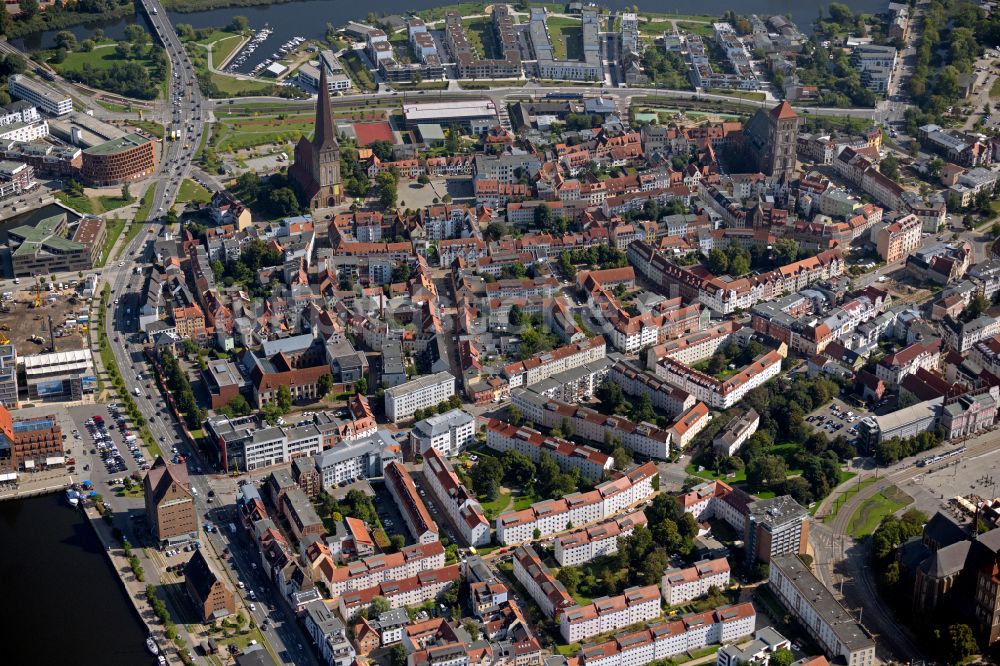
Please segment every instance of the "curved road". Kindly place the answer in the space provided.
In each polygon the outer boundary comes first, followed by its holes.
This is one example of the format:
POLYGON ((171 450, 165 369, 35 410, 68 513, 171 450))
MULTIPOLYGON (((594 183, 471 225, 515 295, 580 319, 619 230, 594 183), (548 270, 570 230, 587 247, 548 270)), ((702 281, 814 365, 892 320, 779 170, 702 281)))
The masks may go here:
MULTIPOLYGON (((878 656, 885 662, 892 661, 912 662, 926 660, 927 656, 919 641, 909 628, 896 620, 891 609, 884 603, 877 588, 876 573, 870 565, 870 549, 868 540, 857 541, 848 534, 848 526, 851 518, 858 507, 883 489, 946 466, 945 462, 925 467, 915 467, 916 456, 901 461, 879 472, 879 479, 859 491, 841 505, 834 519, 828 525, 815 520, 810 531, 810 541, 813 547, 817 575, 827 588, 842 595, 845 606, 858 611, 863 624, 876 636, 878 656)), ((996 432, 988 432, 966 442, 967 451, 962 460, 1000 450, 1000 435, 996 432)), ((869 478, 874 474, 864 474, 840 486, 840 494, 862 479, 869 478)), ((817 511, 817 515, 824 513, 835 496, 832 492, 817 511)))

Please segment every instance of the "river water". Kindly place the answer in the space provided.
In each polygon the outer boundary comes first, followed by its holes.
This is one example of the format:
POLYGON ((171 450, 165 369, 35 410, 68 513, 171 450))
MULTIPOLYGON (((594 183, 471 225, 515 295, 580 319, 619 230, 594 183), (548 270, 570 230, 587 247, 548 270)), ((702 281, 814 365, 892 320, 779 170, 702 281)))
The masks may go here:
MULTIPOLYGON (((304 0, 270 6, 238 7, 183 14, 170 11, 171 23, 187 23, 197 27, 224 27, 236 15, 247 16, 252 28, 259 29, 268 25, 274 32, 243 66, 241 70, 248 71, 293 37, 318 38, 324 36, 327 22, 339 27, 351 20, 363 20, 370 11, 379 14, 402 14, 445 4, 446 0, 377 0, 359 5, 339 0, 304 0)), ((731 0, 662 0, 654 2, 638 3, 641 10, 719 15, 731 8, 742 14, 779 15, 790 14, 801 30, 808 33, 821 7, 827 8, 829 0, 742 0, 736 4, 731 0)), ((91 36, 95 28, 101 27, 107 36, 117 39, 124 37, 125 25, 139 21, 146 22, 145 17, 133 16, 110 22, 77 26, 69 29, 81 40, 91 36)), ((56 31, 48 31, 12 41, 17 46, 28 51, 53 47, 56 31)), ((856 11, 877 12, 887 9, 888 0, 846 0, 846 4, 856 11)), ((636 0, 601 0, 599 4, 616 9, 631 7, 636 0)))
POLYGON ((21 500, 0 502, 0 568, 4 583, 4 602, 0 604, 0 626, 4 635, 3 662, 13 664, 99 664, 103 666, 134 666, 155 663, 145 648, 145 630, 124 591, 92 528, 80 512, 68 506, 60 493, 21 500))

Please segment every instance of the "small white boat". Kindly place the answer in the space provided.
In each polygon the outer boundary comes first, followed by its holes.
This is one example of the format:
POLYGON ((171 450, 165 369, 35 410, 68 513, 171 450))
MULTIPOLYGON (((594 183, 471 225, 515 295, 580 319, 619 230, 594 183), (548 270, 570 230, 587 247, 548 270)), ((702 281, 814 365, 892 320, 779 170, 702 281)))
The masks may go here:
MULTIPOLYGON (((146 644, 147 648, 151 654, 155 655, 159 655, 159 650, 151 634, 146 640, 146 644)), ((163 658, 161 654, 161 659, 163 658)))

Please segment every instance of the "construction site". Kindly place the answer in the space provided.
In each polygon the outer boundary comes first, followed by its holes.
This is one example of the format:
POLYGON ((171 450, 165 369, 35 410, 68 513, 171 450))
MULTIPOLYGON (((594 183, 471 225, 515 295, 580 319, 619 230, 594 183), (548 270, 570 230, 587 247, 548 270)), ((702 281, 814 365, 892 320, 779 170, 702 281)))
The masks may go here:
POLYGON ((88 344, 88 330, 91 316, 89 298, 83 295, 83 283, 71 284, 24 280, 33 283, 29 286, 19 284, 16 291, 4 291, 0 296, 0 344, 14 344, 20 357, 53 351, 68 351, 86 348, 88 344))

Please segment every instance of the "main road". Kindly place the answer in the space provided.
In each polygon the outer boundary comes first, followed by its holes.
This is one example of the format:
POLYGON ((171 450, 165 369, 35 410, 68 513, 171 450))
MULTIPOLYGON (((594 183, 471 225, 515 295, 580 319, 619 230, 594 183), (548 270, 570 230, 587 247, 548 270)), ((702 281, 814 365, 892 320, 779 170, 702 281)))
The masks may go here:
POLYGON ((157 36, 164 47, 170 64, 171 74, 167 83, 167 134, 163 145, 150 215, 155 218, 162 217, 171 207, 176 197, 181 182, 190 175, 192 159, 200 144, 205 124, 210 117, 193 68, 184 48, 159 0, 142 0, 143 6, 157 36), (180 131, 180 138, 174 141, 169 140, 173 130, 180 131))
MULTIPOLYGON (((841 595, 843 603, 849 608, 857 610, 866 627, 875 635, 879 659, 885 662, 894 661, 914 663, 928 659, 925 651, 909 628, 897 621, 892 611, 883 600, 877 586, 876 574, 870 564, 870 550, 868 542, 855 540, 848 534, 848 527, 853 514, 864 502, 889 486, 904 482, 948 463, 941 463, 924 467, 915 467, 916 457, 910 457, 878 471, 879 479, 862 488, 842 504, 831 522, 814 521, 810 534, 817 574, 826 587, 841 595)), ((996 431, 990 431, 966 442, 967 449, 962 459, 967 459, 1000 449, 1000 439, 996 431)), ((833 492, 821 504, 815 515, 820 516, 828 513, 830 505, 839 493, 833 492)), ((859 475, 859 479, 871 477, 870 473, 859 475)))

